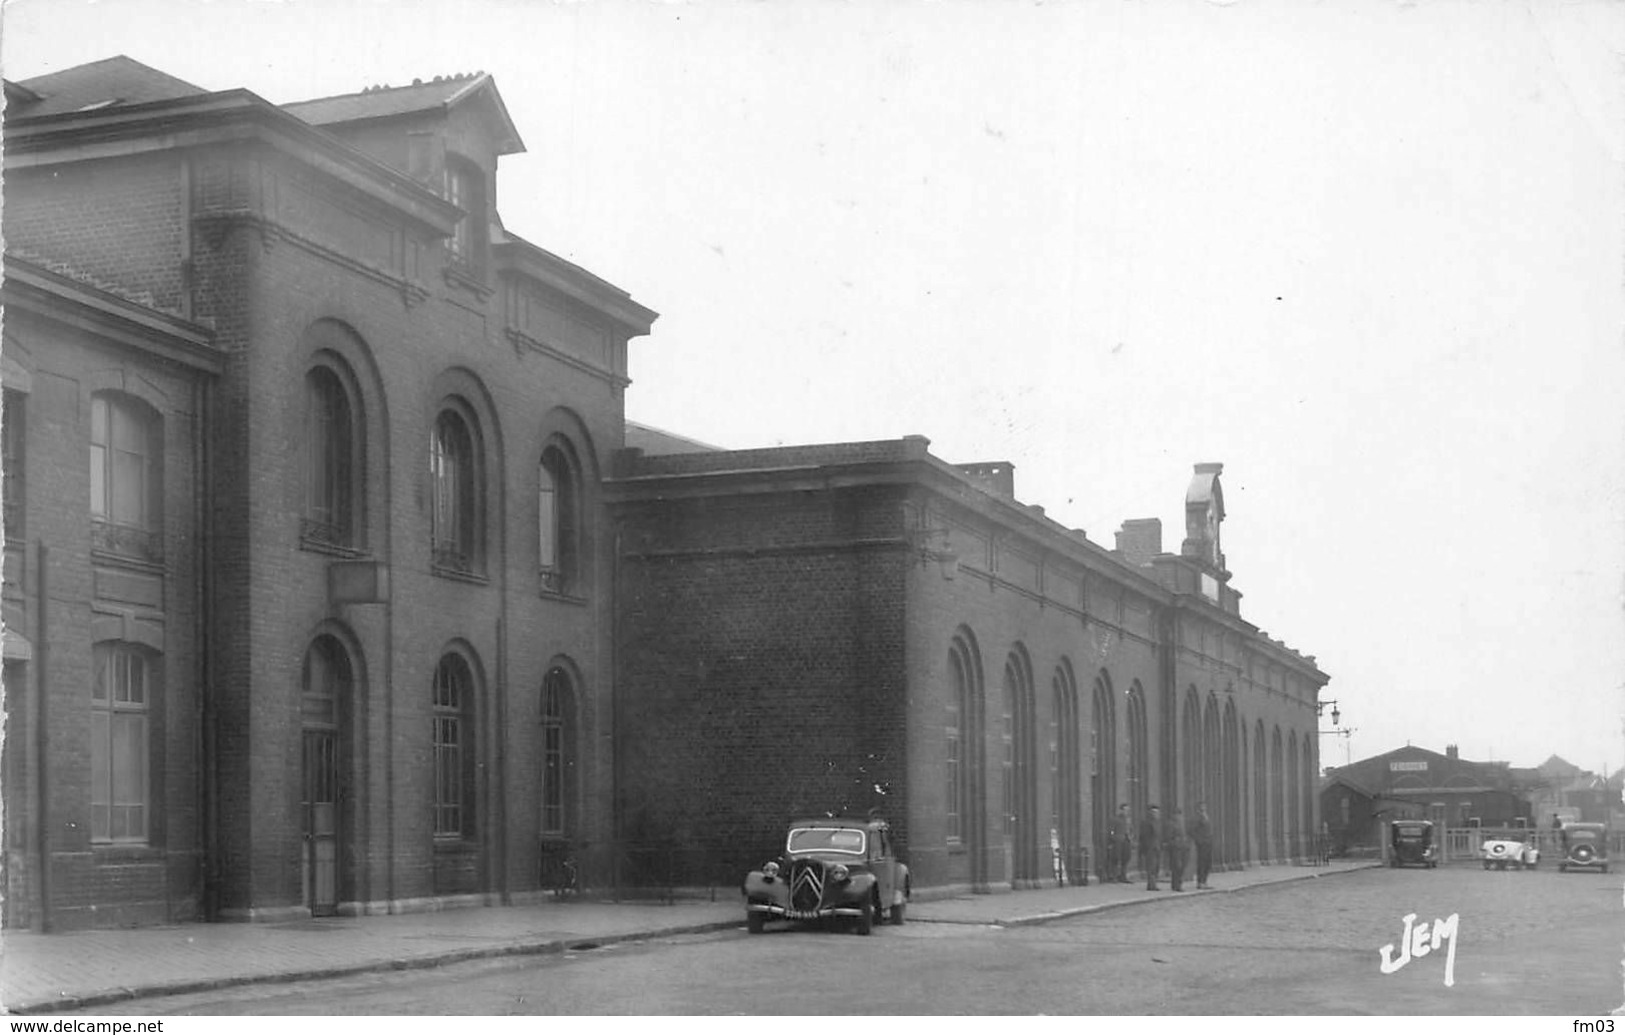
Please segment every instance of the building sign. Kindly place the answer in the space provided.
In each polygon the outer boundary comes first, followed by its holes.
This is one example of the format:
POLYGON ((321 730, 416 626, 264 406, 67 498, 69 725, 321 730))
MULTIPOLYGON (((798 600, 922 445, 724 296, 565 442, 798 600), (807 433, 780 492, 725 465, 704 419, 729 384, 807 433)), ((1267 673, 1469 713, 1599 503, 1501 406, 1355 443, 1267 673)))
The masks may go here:
POLYGON ((1391 772, 1424 772, 1428 770, 1428 764, 1426 760, 1412 762, 1390 761, 1389 768, 1391 772))

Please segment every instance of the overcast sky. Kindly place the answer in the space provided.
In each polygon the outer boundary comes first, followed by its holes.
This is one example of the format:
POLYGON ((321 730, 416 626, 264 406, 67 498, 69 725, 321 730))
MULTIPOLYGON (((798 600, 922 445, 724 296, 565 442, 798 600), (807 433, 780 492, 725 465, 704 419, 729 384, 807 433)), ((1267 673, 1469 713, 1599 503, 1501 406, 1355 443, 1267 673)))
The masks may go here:
POLYGON ((16 80, 122 53, 210 90, 246 87, 277 104, 475 69, 492 72, 529 152, 503 160, 497 202, 509 228, 613 282, 662 314, 651 336, 634 341, 627 416, 728 448, 925 434, 946 461, 1011 460, 1020 497, 1107 546, 1124 518, 1162 517, 1165 548, 1178 551, 1192 463, 1225 462, 1225 548, 1246 619, 1318 659, 1353 737, 1321 739, 1327 764, 1414 744, 1533 766, 1555 752, 1588 769, 1625 764, 1625 167, 1625 5, 1603 0, 1505 2, 865 2, 679 3, 344 0, 5 0, 0 49, 5 77, 16 80))

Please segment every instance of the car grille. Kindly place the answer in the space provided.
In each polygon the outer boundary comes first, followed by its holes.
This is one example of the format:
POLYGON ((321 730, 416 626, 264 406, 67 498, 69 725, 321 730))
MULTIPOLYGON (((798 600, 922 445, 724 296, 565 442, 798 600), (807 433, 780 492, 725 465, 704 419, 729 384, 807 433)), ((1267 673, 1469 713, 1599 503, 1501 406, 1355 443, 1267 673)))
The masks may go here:
POLYGON ((799 860, 792 863, 790 879, 792 905, 796 910, 809 911, 819 908, 822 903, 826 879, 824 865, 816 860, 799 860))

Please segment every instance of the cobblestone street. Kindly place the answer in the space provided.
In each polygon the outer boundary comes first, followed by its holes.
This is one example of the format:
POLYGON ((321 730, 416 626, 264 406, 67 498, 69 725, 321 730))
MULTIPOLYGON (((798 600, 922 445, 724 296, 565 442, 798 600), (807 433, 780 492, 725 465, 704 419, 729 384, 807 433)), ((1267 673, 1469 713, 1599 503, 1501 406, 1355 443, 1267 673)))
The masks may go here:
POLYGON ((1570 1014, 1594 1018, 1621 1003, 1620 879, 1614 875, 1483 871, 1474 866, 1435 870, 1370 870, 1222 894, 1169 893, 1157 901, 1034 925, 1007 928, 927 921, 877 929, 873 937, 773 926, 761 937, 735 930, 630 943, 521 960, 468 963, 410 975, 378 974, 321 982, 253 987, 111 1005, 108 1014, 295 1014, 813 1014, 871 1012, 906 1014, 1570 1014), (1384 974, 1379 949, 1400 942, 1403 916, 1413 913, 1419 923, 1457 916, 1459 934, 1452 966, 1447 944, 1384 974))

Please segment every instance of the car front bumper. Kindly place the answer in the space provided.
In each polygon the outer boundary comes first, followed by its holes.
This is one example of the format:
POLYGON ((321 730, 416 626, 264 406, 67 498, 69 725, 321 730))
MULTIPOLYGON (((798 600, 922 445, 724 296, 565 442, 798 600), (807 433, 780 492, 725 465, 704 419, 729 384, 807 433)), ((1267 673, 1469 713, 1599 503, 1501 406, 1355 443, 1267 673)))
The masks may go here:
POLYGON ((774 903, 758 902, 747 903, 747 912, 756 913, 763 913, 775 918, 798 920, 808 920, 835 917, 859 918, 863 913, 861 906, 852 905, 824 906, 814 910, 798 910, 774 903))

